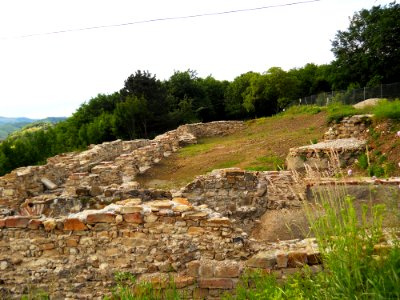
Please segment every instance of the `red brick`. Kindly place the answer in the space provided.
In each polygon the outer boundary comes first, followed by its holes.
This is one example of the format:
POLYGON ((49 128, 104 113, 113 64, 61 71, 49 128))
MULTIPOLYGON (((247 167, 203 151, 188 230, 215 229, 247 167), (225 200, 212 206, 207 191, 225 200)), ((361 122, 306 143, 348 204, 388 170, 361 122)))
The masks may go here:
POLYGON ((233 287, 233 283, 232 279, 222 278, 203 278, 198 280, 199 287, 201 288, 220 289, 232 289, 233 287))
POLYGON ((133 223, 140 224, 144 222, 141 213, 137 212, 136 213, 132 213, 126 214, 123 215, 124 221, 128 223, 133 223))
POLYGON ((37 219, 31 219, 28 225, 28 227, 29 229, 36 230, 40 228, 40 226, 44 226, 43 225, 42 221, 41 221, 37 219))
POLYGON ((22 228, 26 228, 30 220, 30 218, 26 217, 7 217, 5 220, 5 226, 8 227, 22 228))
POLYGON ((307 253, 298 251, 299 252, 289 252, 288 255, 288 267, 291 268, 300 267, 306 264, 307 264, 307 253))
POLYGON ((5 219, 0 219, 0 228, 1 228, 5 227, 5 219))
POLYGON ((99 213, 95 214, 91 214, 87 216, 87 223, 114 223, 115 221, 115 214, 109 213, 99 213))
POLYGON ((82 221, 77 218, 72 218, 70 219, 66 219, 64 222, 64 230, 67 231, 79 231, 86 230, 87 228, 87 227, 82 221))

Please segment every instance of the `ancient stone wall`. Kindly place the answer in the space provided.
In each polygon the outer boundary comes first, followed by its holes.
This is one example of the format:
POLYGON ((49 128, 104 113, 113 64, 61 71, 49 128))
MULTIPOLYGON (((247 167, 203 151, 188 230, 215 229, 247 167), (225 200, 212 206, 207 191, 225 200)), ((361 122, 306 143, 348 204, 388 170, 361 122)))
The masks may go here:
POLYGON ((344 168, 354 163, 359 156, 366 151, 366 141, 353 138, 330 140, 324 142, 290 149, 286 161, 288 170, 304 171, 306 167, 308 167, 322 171, 326 170, 331 171, 337 170, 340 168, 344 168))
POLYGON ((162 159, 186 144, 197 142, 197 137, 211 136, 231 133, 245 127, 244 123, 239 121, 218 121, 204 124, 200 123, 181 126, 177 129, 166 133, 157 137, 153 140, 115 141, 89 147, 89 149, 80 153, 68 153, 49 158, 46 165, 20 168, 0 178, 0 208, 8 208, 17 209, 22 202, 29 198, 36 197, 44 193, 63 194, 63 196, 74 197, 85 195, 97 196, 105 192, 103 187, 113 184, 120 184, 130 182, 134 179, 136 174, 144 172, 162 159))
POLYGON ((205 204, 216 211, 235 220, 240 220, 240 227, 247 232, 250 232, 255 220, 261 217, 267 209, 274 209, 300 207, 300 203, 304 198, 305 187, 296 181, 292 172, 279 172, 275 171, 265 172, 250 172, 235 168, 227 169, 215 170, 209 174, 198 176, 193 182, 189 184, 180 191, 182 196, 188 198, 190 202, 196 205, 200 205, 205 204))
POLYGON ((138 276, 140 280, 149 281, 155 284, 167 281, 173 276, 177 288, 184 288, 188 299, 213 299, 225 291, 233 288, 244 270, 250 268, 259 268, 275 272, 279 276, 293 272, 296 268, 307 264, 316 265, 320 263, 318 251, 314 240, 297 240, 275 243, 248 240, 242 230, 234 225, 231 220, 204 206, 194 206, 183 198, 175 198, 171 200, 155 200, 144 203, 139 199, 128 199, 106 207, 101 210, 90 210, 58 218, 10 216, 0 220, 0 297, 18 299, 31 287, 40 288, 49 293, 52 299, 100 299, 105 295, 110 293, 110 287, 114 284, 113 277, 116 272, 126 272, 138 276))
POLYGON ((324 133, 323 140, 330 140, 348 138, 352 138, 365 139, 368 134, 368 127, 372 122, 372 115, 355 115, 343 118, 339 123, 333 124, 325 134, 324 133))

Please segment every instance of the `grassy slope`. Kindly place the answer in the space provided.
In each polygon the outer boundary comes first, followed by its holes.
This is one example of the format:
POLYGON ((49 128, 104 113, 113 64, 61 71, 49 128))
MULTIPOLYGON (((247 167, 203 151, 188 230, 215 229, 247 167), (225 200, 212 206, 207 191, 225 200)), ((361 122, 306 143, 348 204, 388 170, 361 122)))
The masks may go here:
POLYGON ((284 165, 285 158, 288 153, 289 148, 309 144, 313 141, 320 140, 323 134, 327 130, 326 123, 326 112, 321 112, 317 114, 283 115, 247 121, 247 129, 230 136, 201 139, 198 144, 186 147, 159 163, 157 167, 151 169, 145 174, 140 176, 136 179, 145 187, 177 188, 193 180, 196 175, 204 174, 214 169, 232 167, 238 167, 251 170, 274 170, 284 165))

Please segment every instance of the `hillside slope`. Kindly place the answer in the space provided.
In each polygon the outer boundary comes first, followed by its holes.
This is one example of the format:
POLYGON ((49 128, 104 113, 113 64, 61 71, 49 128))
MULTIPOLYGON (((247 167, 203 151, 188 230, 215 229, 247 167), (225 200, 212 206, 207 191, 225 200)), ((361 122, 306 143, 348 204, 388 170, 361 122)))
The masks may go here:
POLYGON ((232 167, 238 167, 249 170, 274 170, 284 167, 285 158, 290 148, 307 144, 317 141, 327 129, 325 111, 317 114, 282 115, 247 121, 247 129, 230 136, 202 139, 198 144, 185 147, 167 159, 162 161, 155 167, 137 178, 140 184, 146 187, 171 188, 178 188, 190 181, 197 175, 206 173, 214 169, 232 167))

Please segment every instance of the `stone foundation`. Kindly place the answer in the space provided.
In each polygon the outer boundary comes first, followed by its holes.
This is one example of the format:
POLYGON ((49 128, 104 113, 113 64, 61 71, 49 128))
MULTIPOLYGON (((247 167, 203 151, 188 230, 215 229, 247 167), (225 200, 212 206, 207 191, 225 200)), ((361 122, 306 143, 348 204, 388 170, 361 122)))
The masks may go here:
POLYGON ((366 151, 366 141, 360 140, 353 138, 346 139, 340 139, 327 141, 316 144, 295 148, 291 148, 287 157, 286 160, 288 170, 304 171, 307 167, 323 171, 326 170, 332 171, 352 165, 359 156, 366 151))

